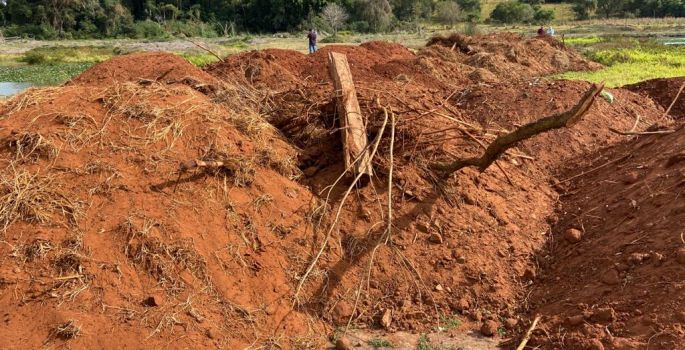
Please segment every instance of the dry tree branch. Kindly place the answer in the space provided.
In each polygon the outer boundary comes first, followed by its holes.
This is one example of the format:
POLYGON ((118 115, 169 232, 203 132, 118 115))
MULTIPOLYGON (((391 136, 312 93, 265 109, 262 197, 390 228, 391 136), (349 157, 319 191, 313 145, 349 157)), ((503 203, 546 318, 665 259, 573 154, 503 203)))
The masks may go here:
POLYGON ((662 117, 662 118, 666 118, 677 101, 683 91, 684 88, 685 90, 685 82, 684 82, 679 89, 678 92, 666 111, 665 112, 662 117))
POLYGON ((186 37, 183 38, 183 39, 206 51, 220 60, 218 61, 224 62, 224 59, 222 58, 216 53, 210 49, 201 45, 198 43, 186 37))
POLYGON ((523 350, 526 346, 533 332, 537 325, 537 324, 541 318, 541 316, 537 316, 532 323, 530 327, 525 335, 523 339, 517 348, 517 350, 523 350))
POLYGON ((552 130, 572 125, 581 120, 591 107, 597 95, 602 91, 604 84, 594 85, 586 92, 578 103, 572 108, 564 112, 540 119, 540 120, 527 124, 517 129, 510 133, 497 137, 487 148, 482 156, 464 159, 460 159, 450 162, 433 164, 433 168, 447 175, 455 172, 465 167, 471 166, 478 167, 481 172, 487 169, 500 155, 520 142, 539 134, 552 130))

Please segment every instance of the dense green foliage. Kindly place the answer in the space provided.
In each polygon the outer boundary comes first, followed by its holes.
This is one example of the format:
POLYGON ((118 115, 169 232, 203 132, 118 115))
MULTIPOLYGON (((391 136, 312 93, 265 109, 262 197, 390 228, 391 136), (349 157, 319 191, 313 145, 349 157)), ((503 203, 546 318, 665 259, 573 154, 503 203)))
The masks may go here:
POLYGON ((516 0, 509 0, 504 2, 499 3, 491 13, 490 18, 494 22, 510 24, 513 23, 531 23, 544 24, 548 23, 554 19, 554 11, 544 9, 540 6, 542 2, 541 0, 528 0, 524 2, 516 0))
MULTIPOLYGON (((68 38, 107 38, 111 37, 162 38, 179 35, 208 37, 234 34, 239 31, 252 33, 304 30, 313 25, 328 30, 323 10, 329 3, 336 3, 344 12, 345 23, 340 23, 343 28, 359 31, 381 31, 406 27, 421 20, 428 20, 434 17, 438 1, 434 0, 234 0, 228 1, 206 0, 148 0, 144 1, 124 0, 0 0, 0 23, 4 36, 25 36, 43 39, 68 38)), ((453 17, 454 13, 445 14, 445 8, 457 8, 469 18, 477 18, 480 10, 480 0, 448 0, 442 2, 442 15, 453 17)))
POLYGON ((587 19, 593 17, 605 18, 618 17, 624 18, 643 17, 681 17, 685 16, 685 1, 681 0, 572 0, 574 5, 573 9, 578 19, 587 19))

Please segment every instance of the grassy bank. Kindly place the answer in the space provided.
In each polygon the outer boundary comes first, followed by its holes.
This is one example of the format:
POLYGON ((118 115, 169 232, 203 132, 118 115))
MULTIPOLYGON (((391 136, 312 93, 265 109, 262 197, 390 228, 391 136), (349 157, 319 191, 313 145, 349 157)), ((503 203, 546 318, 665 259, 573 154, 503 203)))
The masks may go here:
POLYGON ((621 37, 593 37, 576 38, 569 40, 566 44, 574 45, 589 58, 606 66, 604 69, 592 72, 569 72, 554 76, 555 78, 564 79, 584 80, 594 82, 605 81, 608 87, 616 87, 656 78, 664 78, 680 76, 685 76, 685 46, 668 46, 653 39, 641 39, 621 37))

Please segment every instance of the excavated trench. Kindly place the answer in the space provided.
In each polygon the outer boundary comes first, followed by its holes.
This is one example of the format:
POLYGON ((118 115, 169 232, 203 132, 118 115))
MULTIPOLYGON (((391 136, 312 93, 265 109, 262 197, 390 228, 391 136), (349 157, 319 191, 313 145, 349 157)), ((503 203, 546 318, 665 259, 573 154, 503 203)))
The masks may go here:
POLYGON ((547 349, 683 348, 683 245, 677 232, 682 216, 684 130, 661 119, 664 110, 647 97, 622 89, 613 89, 614 103, 598 99, 584 119, 572 127, 543 134, 519 144, 483 173, 469 167, 444 180, 429 170, 434 162, 477 155, 497 136, 526 123, 570 108, 590 86, 586 82, 544 80, 539 76, 573 67, 585 70, 596 66, 552 41, 501 34, 470 38, 467 52, 452 49, 454 38, 414 53, 399 45, 374 42, 356 46, 329 46, 310 56, 286 50, 270 50, 234 55, 202 72, 175 56, 158 53, 121 56, 94 67, 64 87, 33 90, 1 104, 0 139, 16 146, 1 150, 1 210, 11 198, 41 211, 4 211, 0 267, 0 304, 7 314, 0 335, 13 348, 59 343, 78 348, 137 346, 235 348, 256 344, 294 349, 323 348, 350 323, 353 327, 345 336, 352 346, 371 347, 368 342, 384 338, 399 348, 450 346, 489 350, 499 344, 515 348, 537 314, 543 316, 528 344, 547 349), (354 189, 343 204, 348 179, 331 188, 342 171, 341 144, 325 57, 330 50, 347 54, 371 138, 382 137, 370 185, 354 189), (639 114, 638 131, 661 122, 663 134, 626 137, 608 129, 631 130, 639 114), (223 163, 216 169, 179 170, 179 163, 194 159, 223 163), (385 107, 395 115, 394 143, 390 142, 392 127, 380 131, 385 107), (474 81, 482 68, 506 81, 474 81), (563 55, 564 67, 546 64, 563 55), (239 166, 221 172, 230 163, 239 166))

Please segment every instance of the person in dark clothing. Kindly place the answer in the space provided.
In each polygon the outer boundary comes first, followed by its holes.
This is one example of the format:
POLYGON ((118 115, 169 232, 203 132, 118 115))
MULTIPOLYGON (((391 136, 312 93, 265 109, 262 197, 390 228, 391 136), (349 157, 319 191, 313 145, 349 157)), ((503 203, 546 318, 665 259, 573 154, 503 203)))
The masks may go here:
POLYGON ((543 26, 541 26, 537 31, 537 35, 540 36, 544 36, 546 34, 543 26))
POLYGON ((312 28, 309 32, 307 36, 307 37, 309 41, 309 52, 310 54, 316 52, 317 48, 317 34, 316 30, 312 28))

